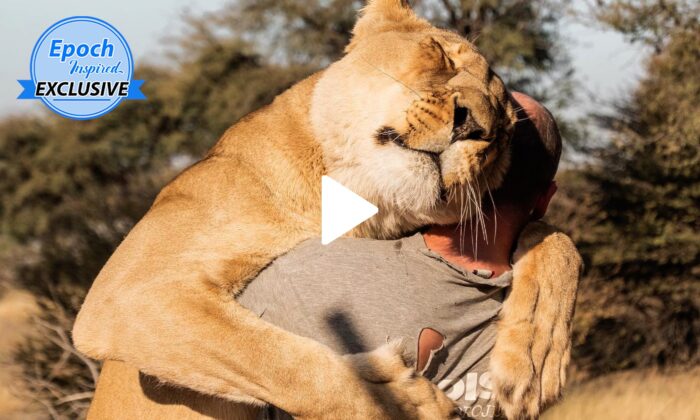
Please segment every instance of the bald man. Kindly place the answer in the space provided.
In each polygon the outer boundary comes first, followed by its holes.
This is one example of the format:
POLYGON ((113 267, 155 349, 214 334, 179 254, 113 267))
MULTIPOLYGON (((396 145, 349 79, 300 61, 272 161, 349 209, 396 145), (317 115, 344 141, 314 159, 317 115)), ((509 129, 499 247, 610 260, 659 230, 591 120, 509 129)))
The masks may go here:
MULTIPOLYGON (((556 188, 553 181, 561 152, 561 140, 554 120, 546 109, 526 95, 515 93, 514 99, 521 110, 512 145, 512 164, 502 186, 484 206, 484 227, 472 222, 464 226, 436 226, 408 237, 393 241, 341 238, 326 246, 321 245, 318 239, 306 241, 276 260, 255 279, 238 298, 241 303, 267 321, 300 335, 315 339, 342 353, 368 352, 392 339, 403 339, 418 372, 428 377, 455 400, 465 418, 492 419, 497 410, 491 398, 488 358, 496 338, 495 321, 512 279, 511 259, 518 236, 527 223, 543 217, 556 188)), ((284 418, 288 415, 271 406, 263 415, 267 418, 284 418)))

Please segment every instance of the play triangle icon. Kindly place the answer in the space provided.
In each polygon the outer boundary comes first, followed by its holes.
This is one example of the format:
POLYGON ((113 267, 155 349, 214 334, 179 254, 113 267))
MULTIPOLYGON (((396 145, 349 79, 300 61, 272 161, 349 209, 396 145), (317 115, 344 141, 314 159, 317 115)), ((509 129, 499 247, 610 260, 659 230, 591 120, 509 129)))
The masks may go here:
POLYGON ((378 208, 350 190, 338 182, 327 176, 322 176, 322 244, 326 245, 333 241, 364 221, 368 219, 378 212, 378 208))

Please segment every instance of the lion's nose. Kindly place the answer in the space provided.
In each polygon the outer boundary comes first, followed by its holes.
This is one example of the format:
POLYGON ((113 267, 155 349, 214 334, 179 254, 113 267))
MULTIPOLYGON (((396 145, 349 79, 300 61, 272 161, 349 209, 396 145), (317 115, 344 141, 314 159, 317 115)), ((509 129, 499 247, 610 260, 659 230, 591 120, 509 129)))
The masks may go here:
POLYGON ((466 140, 483 140, 484 131, 481 126, 478 125, 467 108, 458 106, 455 106, 454 115, 452 135, 451 142, 466 140))

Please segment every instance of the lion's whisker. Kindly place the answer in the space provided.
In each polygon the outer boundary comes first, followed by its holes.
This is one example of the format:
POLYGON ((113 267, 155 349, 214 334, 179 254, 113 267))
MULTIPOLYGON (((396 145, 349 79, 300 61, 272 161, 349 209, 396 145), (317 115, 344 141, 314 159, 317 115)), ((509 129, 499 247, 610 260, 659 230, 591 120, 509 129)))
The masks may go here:
POLYGON ((464 254, 464 238, 465 232, 464 225, 466 212, 466 208, 464 202, 464 195, 462 190, 460 189, 459 193, 460 197, 460 215, 459 219, 460 239, 460 254, 464 254))
POLYGON ((494 231, 493 238, 494 242, 495 242, 497 235, 498 219, 497 212, 497 208, 489 185, 488 183, 486 184, 491 203, 491 206, 493 210, 494 224, 494 231))
POLYGON ((421 95, 414 89, 409 86, 408 85, 397 78, 393 76, 384 70, 375 65, 371 63, 367 60, 362 57, 360 57, 361 60, 383 74, 400 84, 413 93, 420 99, 421 99, 421 95))
POLYGON ((488 239, 486 229, 485 219, 483 209, 482 207, 483 203, 483 198, 481 190, 481 179, 477 179, 478 205, 479 218, 481 223, 481 227, 484 239, 488 245, 488 239))
POLYGON ((474 258, 477 258, 478 252, 478 243, 477 238, 475 235, 477 225, 476 218, 476 203, 474 197, 474 188, 470 180, 468 183, 468 195, 470 206, 469 205, 470 223, 470 227, 472 231, 471 240, 472 245, 472 249, 474 253, 474 258))
MULTIPOLYGON (((461 253, 463 253, 463 249, 466 231, 466 224, 469 220, 469 214, 468 201, 465 208, 464 207, 460 216, 460 220, 462 232, 460 248, 461 253)), ((460 195, 463 201, 469 197, 465 194, 466 192, 463 186, 460 190, 460 195)))

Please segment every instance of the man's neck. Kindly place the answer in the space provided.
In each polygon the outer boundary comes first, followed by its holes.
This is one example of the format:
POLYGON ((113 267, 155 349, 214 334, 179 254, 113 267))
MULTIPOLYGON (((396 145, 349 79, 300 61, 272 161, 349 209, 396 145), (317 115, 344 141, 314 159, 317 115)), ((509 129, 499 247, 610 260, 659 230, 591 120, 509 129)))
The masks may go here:
POLYGON ((496 276, 510 269, 511 250, 526 220, 526 215, 521 214, 517 211, 504 208, 499 210, 495 218, 492 210, 485 214, 484 227, 467 222, 466 226, 435 226, 426 231, 423 236, 427 246, 447 260, 468 270, 492 270, 496 276))

